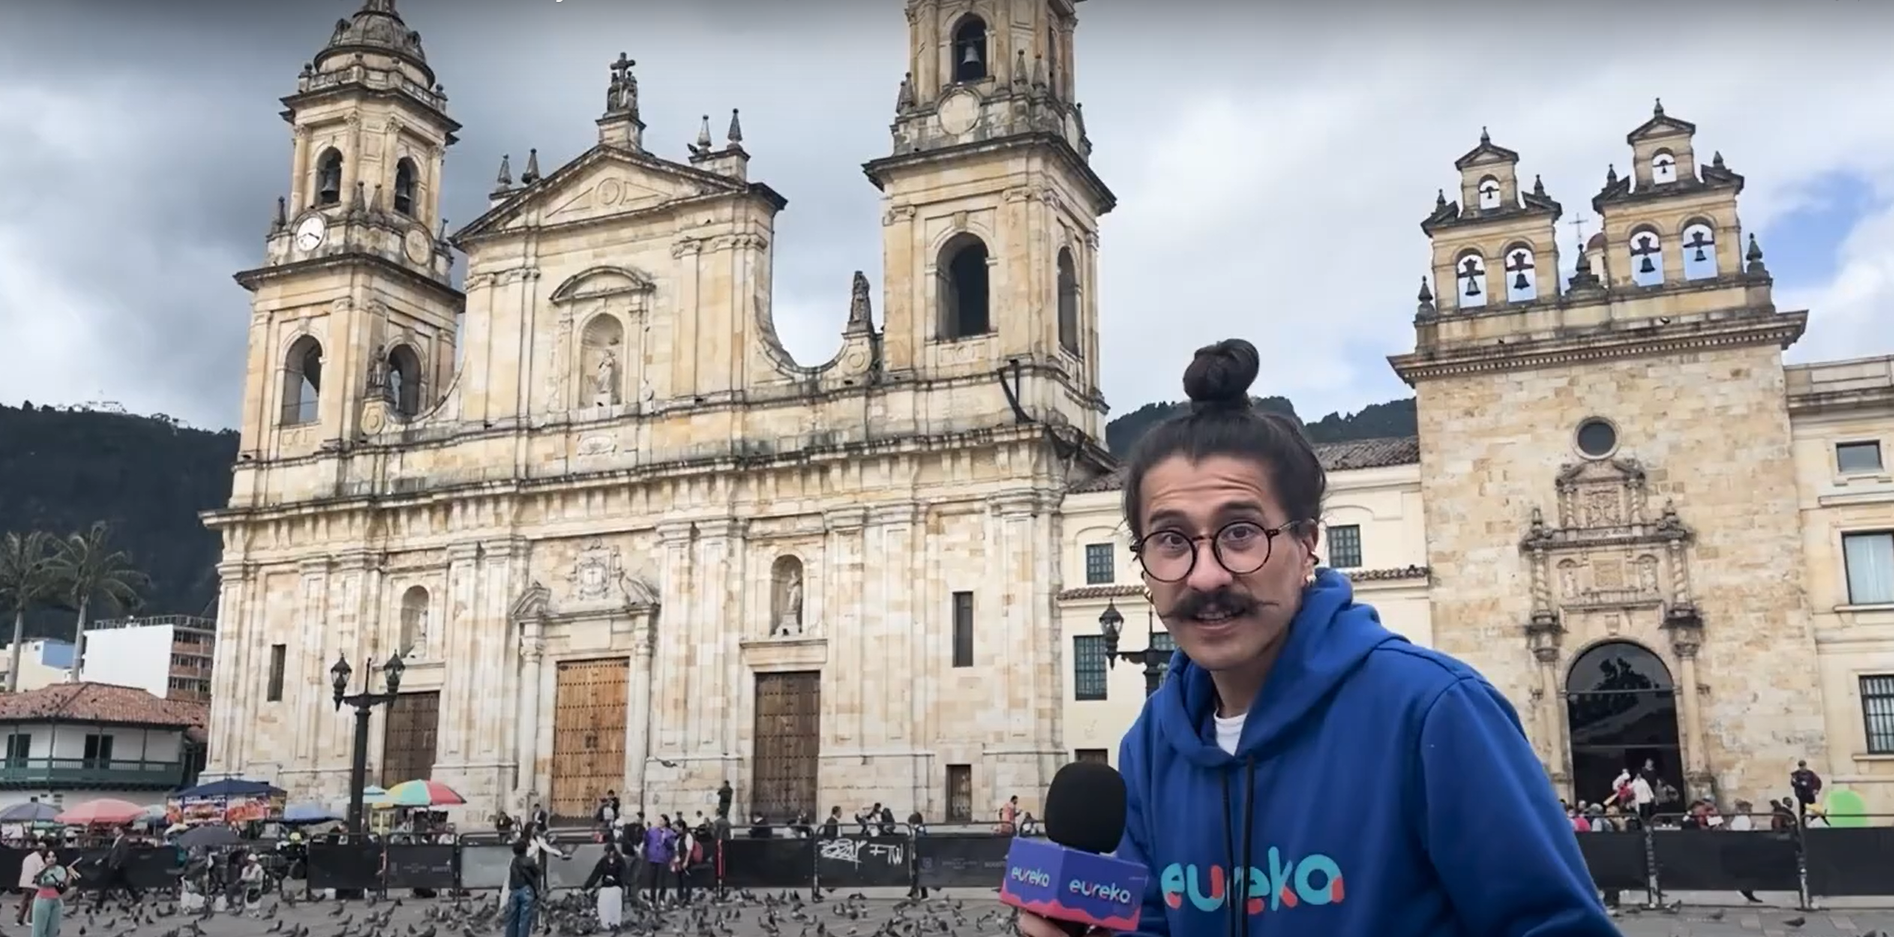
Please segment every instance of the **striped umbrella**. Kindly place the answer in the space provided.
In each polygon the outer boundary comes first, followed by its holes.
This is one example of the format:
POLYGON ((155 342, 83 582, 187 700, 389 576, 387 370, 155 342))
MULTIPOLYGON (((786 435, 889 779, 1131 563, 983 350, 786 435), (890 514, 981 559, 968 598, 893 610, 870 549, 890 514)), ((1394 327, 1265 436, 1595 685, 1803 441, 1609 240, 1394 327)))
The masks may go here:
POLYGON ((450 806, 466 804, 464 798, 447 785, 433 780, 412 780, 397 784, 387 790, 386 805, 396 807, 419 807, 450 806))

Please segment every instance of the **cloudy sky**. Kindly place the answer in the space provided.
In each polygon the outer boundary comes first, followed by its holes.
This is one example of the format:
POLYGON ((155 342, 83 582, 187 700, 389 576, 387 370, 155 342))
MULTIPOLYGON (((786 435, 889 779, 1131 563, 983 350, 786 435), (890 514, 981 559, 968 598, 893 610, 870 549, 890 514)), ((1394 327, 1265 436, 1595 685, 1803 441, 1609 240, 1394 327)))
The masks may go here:
MULTIPOLYGON (((1575 214, 1601 186, 1607 163, 1628 163, 1624 134, 1649 116, 1653 97, 1700 128, 1697 145, 1749 177, 1742 220, 1763 242, 1782 305, 1812 309, 1811 336, 1790 353, 1797 360, 1894 353, 1894 61, 1885 50, 1893 15, 1869 0, 1718 4, 1413 4, 1405 14, 1371 3, 1090 0, 1081 9, 1077 70, 1098 170, 1121 198, 1104 223, 1100 285, 1107 395, 1118 412, 1179 395, 1176 378, 1194 346, 1234 334, 1252 338, 1270 354, 1262 391, 1289 395, 1310 418, 1405 395, 1382 358, 1410 347, 1413 297, 1428 249, 1417 225, 1485 125, 1575 214)), ((289 133, 276 114, 300 67, 360 0, 0 1, 0 402, 74 403, 99 398, 221 427, 237 415, 248 298, 229 275, 257 263, 274 199, 288 190, 289 133)), ((785 343, 805 363, 827 359, 839 340, 852 270, 880 273, 878 198, 858 164, 883 154, 906 43, 900 0, 399 0, 467 129, 449 157, 446 215, 458 224, 479 214, 500 155, 538 147, 546 171, 594 143, 608 61, 623 49, 637 59, 649 147, 680 160, 701 115, 741 107, 753 172, 791 200, 777 224, 775 304, 785 343)))

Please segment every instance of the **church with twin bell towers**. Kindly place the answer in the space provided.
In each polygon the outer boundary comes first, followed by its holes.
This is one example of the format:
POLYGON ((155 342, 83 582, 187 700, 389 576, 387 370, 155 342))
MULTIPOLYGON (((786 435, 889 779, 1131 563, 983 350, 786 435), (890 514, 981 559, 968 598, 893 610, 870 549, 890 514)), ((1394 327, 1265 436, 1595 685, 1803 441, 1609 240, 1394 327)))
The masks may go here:
POLYGON ((741 812, 778 818, 877 801, 942 816, 953 799, 1036 798, 1060 764, 1064 653, 1055 621, 1061 498, 1068 486, 1106 472, 1096 298, 1098 222, 1115 198, 1094 172, 1075 87, 1074 0, 908 0, 909 73, 897 83, 890 150, 864 167, 882 197, 883 283, 836 284, 836 350, 826 362, 798 363, 779 343, 772 311, 774 222, 789 200, 753 175, 739 117, 652 133, 640 117, 641 93, 687 94, 689 85, 600 51, 602 108, 585 149, 561 165, 503 158, 486 213, 455 230, 440 216, 442 165, 460 130, 417 34, 388 0, 367 0, 302 68, 283 104, 292 164, 257 266, 236 275, 252 298, 240 448, 230 505, 205 516, 224 544, 208 773, 270 778, 299 798, 347 794, 354 720, 332 705, 331 673, 340 658, 351 664, 350 690, 399 691, 370 724, 371 784, 430 777, 455 787, 478 815, 543 803, 561 817, 587 817, 606 790, 657 811, 704 803, 728 779, 741 812), (384 687, 391 657, 401 661, 397 687, 384 687))

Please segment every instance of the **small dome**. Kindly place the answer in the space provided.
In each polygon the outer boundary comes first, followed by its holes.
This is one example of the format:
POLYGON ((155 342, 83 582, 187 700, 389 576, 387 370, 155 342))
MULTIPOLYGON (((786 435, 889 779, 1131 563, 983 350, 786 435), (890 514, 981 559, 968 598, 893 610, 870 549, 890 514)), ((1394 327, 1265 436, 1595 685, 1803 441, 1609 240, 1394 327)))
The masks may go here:
POLYGON ((1606 245, 1606 239, 1604 233, 1600 232, 1591 236, 1586 245, 1586 250, 1592 250, 1603 249, 1606 245))
POLYGON ((417 67, 432 85, 434 75, 428 67, 418 32, 409 29, 395 10, 395 0, 365 0, 363 7, 349 19, 338 21, 331 38, 321 53, 316 56, 314 63, 319 72, 325 60, 339 54, 365 52, 391 55, 417 67))

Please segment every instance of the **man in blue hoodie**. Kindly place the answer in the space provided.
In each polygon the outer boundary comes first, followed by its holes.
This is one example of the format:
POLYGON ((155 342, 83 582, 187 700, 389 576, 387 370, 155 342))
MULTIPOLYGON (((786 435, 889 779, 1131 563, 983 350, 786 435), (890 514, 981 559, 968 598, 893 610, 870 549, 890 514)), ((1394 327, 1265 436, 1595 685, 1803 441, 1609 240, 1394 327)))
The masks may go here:
MULTIPOLYGON (((1120 765, 1129 793, 1126 832, 1117 855, 1150 866, 1140 932, 1169 937, 1242 937, 1253 934, 1390 937, 1602 937, 1618 934, 1596 893, 1571 828, 1511 705, 1472 668, 1385 631, 1372 608, 1354 602, 1348 579, 1316 564, 1315 552, 1326 481, 1316 454, 1293 422, 1253 408, 1248 390, 1261 369, 1257 349, 1245 340, 1230 340, 1200 350, 1183 378, 1192 410, 1150 430, 1131 457, 1124 489, 1125 515, 1151 600, 1179 648, 1166 679, 1122 742, 1120 765)), ((1062 930, 1040 917, 1021 915, 1025 937, 1064 937, 1062 930)))

